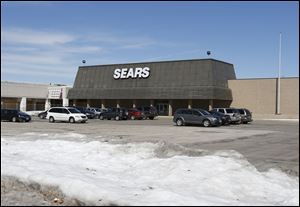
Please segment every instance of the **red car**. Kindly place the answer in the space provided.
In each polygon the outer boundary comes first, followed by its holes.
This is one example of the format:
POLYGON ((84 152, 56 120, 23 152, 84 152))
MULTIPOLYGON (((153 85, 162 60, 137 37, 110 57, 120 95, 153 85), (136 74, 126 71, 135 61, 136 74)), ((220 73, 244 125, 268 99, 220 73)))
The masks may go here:
POLYGON ((132 108, 134 109, 128 109, 128 117, 132 120, 138 119, 142 119, 144 118, 144 114, 140 111, 136 109, 132 108))

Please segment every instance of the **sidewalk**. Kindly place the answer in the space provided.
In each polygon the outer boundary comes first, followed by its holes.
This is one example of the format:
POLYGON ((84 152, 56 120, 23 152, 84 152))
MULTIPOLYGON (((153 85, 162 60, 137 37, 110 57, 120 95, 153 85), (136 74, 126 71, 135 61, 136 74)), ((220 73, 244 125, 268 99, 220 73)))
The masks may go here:
POLYGON ((299 121, 299 114, 286 115, 280 114, 281 115, 271 114, 252 114, 253 119, 260 120, 282 120, 282 121, 284 120, 299 121))

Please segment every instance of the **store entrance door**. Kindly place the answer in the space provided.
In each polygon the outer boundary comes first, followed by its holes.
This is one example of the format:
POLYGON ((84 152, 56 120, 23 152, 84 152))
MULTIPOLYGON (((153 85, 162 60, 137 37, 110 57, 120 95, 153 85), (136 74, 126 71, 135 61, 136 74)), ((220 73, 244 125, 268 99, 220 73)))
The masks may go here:
POLYGON ((168 114, 168 106, 169 108, 168 104, 164 103, 158 103, 156 107, 157 109, 158 115, 160 115, 167 116, 168 114))

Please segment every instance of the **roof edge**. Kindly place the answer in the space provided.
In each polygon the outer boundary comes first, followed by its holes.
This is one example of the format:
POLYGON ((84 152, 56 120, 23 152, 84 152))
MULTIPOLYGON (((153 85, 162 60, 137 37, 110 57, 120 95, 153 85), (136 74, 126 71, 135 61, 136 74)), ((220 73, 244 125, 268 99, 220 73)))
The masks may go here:
POLYGON ((143 62, 139 62, 123 63, 111 64, 95 65, 83 66, 79 66, 79 68, 86 68, 102 66, 106 66, 121 65, 138 64, 153 63, 157 63, 172 62, 176 62, 193 61, 214 61, 219 62, 230 65, 234 66, 233 65, 233 64, 219 60, 218 60, 211 58, 208 58, 204 59, 193 59, 177 60, 173 60, 157 61, 143 62))

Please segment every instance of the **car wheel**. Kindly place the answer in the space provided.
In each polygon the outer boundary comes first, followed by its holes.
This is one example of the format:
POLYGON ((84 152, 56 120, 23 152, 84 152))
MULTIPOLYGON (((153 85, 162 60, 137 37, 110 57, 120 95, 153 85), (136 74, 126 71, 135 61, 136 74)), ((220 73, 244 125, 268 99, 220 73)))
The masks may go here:
POLYGON ((12 120, 12 122, 17 122, 17 117, 13 117, 12 120))
POLYGON ((209 120, 204 120, 203 122, 203 126, 206 127, 210 126, 211 124, 209 120))
POLYGON ((103 115, 100 115, 99 119, 101 120, 105 120, 104 119, 103 115))
POLYGON ((150 120, 153 120, 155 118, 153 117, 149 117, 150 120))
POLYGON ((49 120, 49 122, 54 123, 55 121, 53 117, 50 117, 49 120))
POLYGON ((72 117, 70 117, 69 120, 70 123, 75 123, 75 119, 72 117))
POLYGON ((183 120, 181 119, 177 119, 176 121, 176 125, 179 126, 183 126, 184 124, 183 120))
POLYGON ((119 121, 117 120, 120 120, 120 118, 121 117, 117 116, 116 115, 115 120, 119 121))
POLYGON ((40 117, 38 118, 43 119, 43 116, 41 115, 38 116, 40 117))
POLYGON ((135 120, 135 116, 131 116, 131 118, 130 116, 131 120, 135 120))

